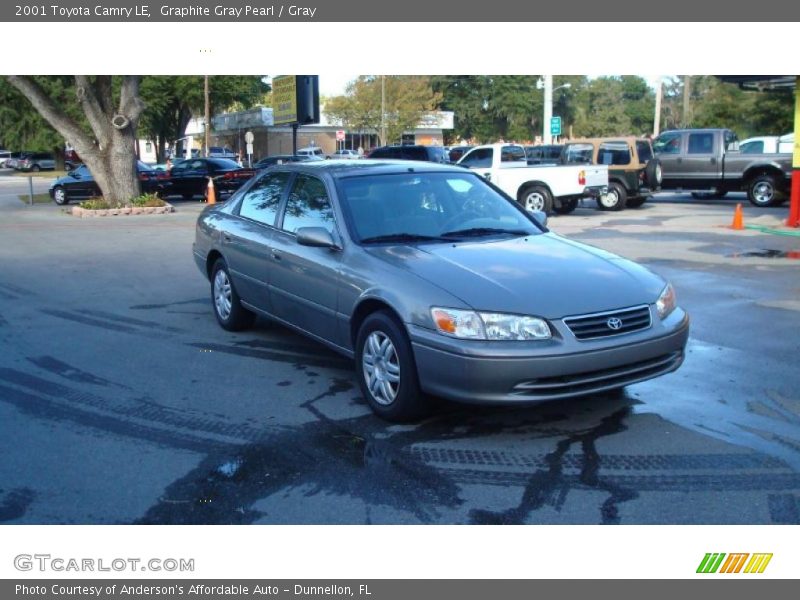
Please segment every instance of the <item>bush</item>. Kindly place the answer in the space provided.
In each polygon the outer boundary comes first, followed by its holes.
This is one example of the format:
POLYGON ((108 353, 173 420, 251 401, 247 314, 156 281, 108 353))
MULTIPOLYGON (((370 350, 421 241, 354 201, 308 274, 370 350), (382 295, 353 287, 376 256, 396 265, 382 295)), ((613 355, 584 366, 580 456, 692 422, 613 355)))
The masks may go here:
POLYGON ((131 200, 130 203, 131 206, 140 207, 161 207, 166 205, 166 202, 164 201, 155 194, 143 194, 131 200))
POLYGON ((135 207, 161 207, 166 205, 166 202, 164 201, 155 194, 144 194, 124 203, 111 203, 101 197, 91 198, 80 203, 79 207, 89 210, 94 210, 113 209, 135 207))

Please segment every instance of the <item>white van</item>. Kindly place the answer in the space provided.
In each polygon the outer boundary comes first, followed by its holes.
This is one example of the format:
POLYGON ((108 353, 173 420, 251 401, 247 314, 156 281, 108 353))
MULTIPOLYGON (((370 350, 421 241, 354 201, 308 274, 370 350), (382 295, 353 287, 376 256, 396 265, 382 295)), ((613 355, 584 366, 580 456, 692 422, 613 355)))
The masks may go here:
POLYGON ((321 147, 313 146, 308 147, 297 149, 296 155, 303 156, 308 156, 320 158, 324 159, 325 155, 321 147))

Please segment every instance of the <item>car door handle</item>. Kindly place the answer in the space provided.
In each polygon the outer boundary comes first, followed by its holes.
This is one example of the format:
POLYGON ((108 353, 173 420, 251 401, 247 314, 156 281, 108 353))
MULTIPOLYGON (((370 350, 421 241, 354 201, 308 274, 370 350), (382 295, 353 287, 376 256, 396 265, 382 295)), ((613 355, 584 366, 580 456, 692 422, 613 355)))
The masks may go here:
POLYGON ((716 165, 717 164, 717 160, 716 157, 712 157, 710 160, 710 162, 712 165, 716 165))
POLYGON ((282 258, 281 253, 275 250, 272 250, 271 253, 273 259, 277 261, 280 261, 282 258))
POLYGON ((676 161, 678 164, 682 163, 682 158, 680 157, 679 156, 676 160, 676 161))
POLYGON ((230 235, 226 234, 223 234, 223 243, 231 243, 232 239, 230 235))

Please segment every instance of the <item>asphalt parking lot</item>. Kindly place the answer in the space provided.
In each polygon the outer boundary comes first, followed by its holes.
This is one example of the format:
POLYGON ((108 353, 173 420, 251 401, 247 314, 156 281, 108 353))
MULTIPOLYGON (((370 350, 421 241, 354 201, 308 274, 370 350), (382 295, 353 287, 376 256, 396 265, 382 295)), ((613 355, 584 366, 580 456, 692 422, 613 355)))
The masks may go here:
POLYGON ((677 373, 627 388, 624 393, 523 408, 484 408, 442 403, 430 418, 416 425, 390 425, 373 416, 360 396, 349 361, 279 326, 260 320, 254 330, 236 334, 220 330, 213 317, 207 284, 193 263, 191 249, 199 203, 177 203, 175 214, 81 219, 70 217, 52 203, 25 207, 10 184, 0 183, 0 466, 0 523, 612 523, 800 523, 800 376, 797 369, 800 325, 800 261, 789 257, 800 248, 800 237, 728 230, 736 201, 745 202, 745 223, 778 226, 788 209, 755 209, 742 198, 698 202, 681 195, 665 195, 637 210, 602 214, 587 203, 571 215, 551 218, 552 230, 639 261, 674 282, 680 302, 692 316, 692 337, 686 362, 677 373))

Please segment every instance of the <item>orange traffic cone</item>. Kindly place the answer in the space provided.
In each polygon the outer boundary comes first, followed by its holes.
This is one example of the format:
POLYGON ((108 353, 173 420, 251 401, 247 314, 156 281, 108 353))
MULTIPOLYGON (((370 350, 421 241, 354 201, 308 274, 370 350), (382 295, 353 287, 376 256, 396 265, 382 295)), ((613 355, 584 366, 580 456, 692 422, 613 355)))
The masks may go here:
POLYGON ((731 227, 734 230, 744 230, 742 204, 738 203, 736 206, 735 212, 733 220, 731 227))
POLYGON ((209 204, 215 204, 216 202, 215 187, 212 178, 208 178, 208 183, 206 195, 206 202, 209 204))

